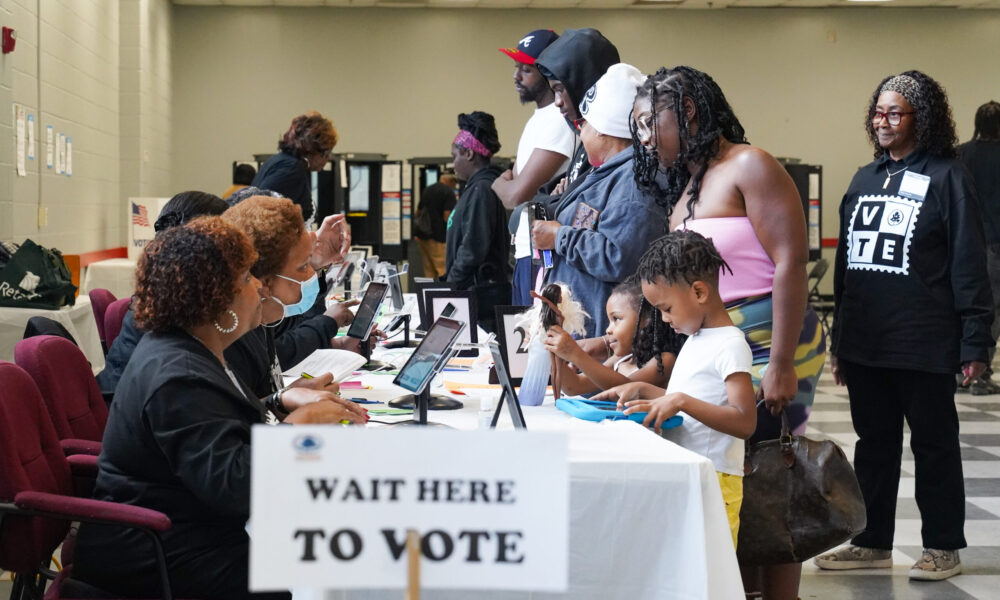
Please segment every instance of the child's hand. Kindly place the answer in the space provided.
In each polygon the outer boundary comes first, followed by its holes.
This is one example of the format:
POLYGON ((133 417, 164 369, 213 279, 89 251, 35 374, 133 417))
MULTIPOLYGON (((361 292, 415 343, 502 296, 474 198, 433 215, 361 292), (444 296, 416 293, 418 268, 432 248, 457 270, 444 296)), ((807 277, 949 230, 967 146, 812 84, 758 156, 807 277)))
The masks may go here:
POLYGON ((563 329, 558 325, 553 325, 548 330, 543 340, 543 344, 546 350, 567 361, 572 361, 572 356, 579 348, 577 342, 572 338, 570 334, 563 329))
POLYGON ((674 393, 650 400, 633 400, 625 403, 624 413, 627 415, 639 412, 648 412, 643 422, 643 426, 652 427, 657 434, 661 434, 661 426, 663 422, 674 416, 681 410, 682 394, 674 393))
POLYGON ((654 385, 644 382, 632 382, 625 384, 616 386, 596 395, 591 399, 596 400, 617 401, 619 410, 623 408, 627 402, 637 399, 652 399, 663 395, 665 390, 654 385))

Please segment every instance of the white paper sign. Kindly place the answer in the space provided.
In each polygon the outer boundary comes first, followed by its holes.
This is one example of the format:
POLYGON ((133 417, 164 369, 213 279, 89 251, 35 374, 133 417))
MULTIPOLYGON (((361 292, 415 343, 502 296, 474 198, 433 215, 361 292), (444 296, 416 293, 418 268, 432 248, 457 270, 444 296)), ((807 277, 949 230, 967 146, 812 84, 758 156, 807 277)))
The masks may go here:
POLYGON ((399 163, 383 163, 381 171, 382 175, 381 192, 401 192, 401 169, 399 163))
POLYGON ((27 158, 33 160, 35 159, 36 153, 35 121, 34 115, 29 113, 27 116, 27 158))
POLYGON ((56 153, 56 169, 57 173, 61 174, 65 173, 65 151, 66 147, 65 144, 66 136, 61 133, 57 134, 56 153))
POLYGON ((72 176, 73 172, 72 149, 72 138, 66 137, 66 151, 65 168, 65 172, 67 176, 72 176))
POLYGON ((128 218, 128 258, 132 260, 138 260, 144 250, 145 245, 153 239, 155 233, 153 225, 159 216, 163 206, 168 202, 170 198, 144 197, 130 197, 126 203, 128 218))
POLYGON ((54 132, 53 127, 50 125, 46 127, 46 166, 49 168, 53 168, 54 164, 54 132))
POLYGON ((22 177, 26 175, 27 131, 26 111, 24 107, 20 105, 14 105, 15 118, 16 138, 16 174, 22 177))
POLYGON ((404 588, 408 564, 404 546, 406 529, 415 528, 422 537, 421 587, 433 589, 566 591, 568 550, 568 492, 567 437, 556 433, 479 431, 473 432, 421 428, 369 429, 335 426, 253 427, 252 462, 250 589, 254 591, 310 587, 324 589, 404 588))

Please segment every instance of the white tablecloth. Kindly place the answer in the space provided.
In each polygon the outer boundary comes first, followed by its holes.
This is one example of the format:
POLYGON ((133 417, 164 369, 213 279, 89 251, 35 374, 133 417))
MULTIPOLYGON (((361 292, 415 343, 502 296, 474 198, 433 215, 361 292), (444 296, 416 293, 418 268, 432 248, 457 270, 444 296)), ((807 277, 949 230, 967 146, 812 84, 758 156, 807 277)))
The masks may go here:
MULTIPOLYGON (((718 599, 742 599, 743 590, 717 477, 710 461, 667 441, 634 422, 583 422, 557 410, 550 395, 539 407, 523 407, 527 428, 536 431, 561 431, 569 433, 571 531, 570 535, 569 588, 565 594, 494 591, 422 591, 422 597, 438 600, 543 598, 608 600, 718 599)), ((428 420, 464 429, 477 428, 480 398, 498 396, 498 390, 466 390, 468 394, 455 396, 466 404, 460 411, 430 411, 428 420)), ((295 590, 294 600, 347 600, 400 598, 400 590, 328 591, 295 590)), ((361 382, 374 388, 344 390, 343 395, 385 401, 405 392, 391 384, 391 375, 364 375, 361 382)), ((448 380, 486 381, 484 368, 467 373, 445 372, 448 380)), ((500 419, 500 428, 511 428, 506 410, 500 419)), ((378 416, 376 420, 400 420, 405 418, 378 416)), ((443 393, 442 386, 432 392, 443 393)))
POLYGON ((95 262, 88 265, 85 271, 81 294, 100 288, 109 290, 119 299, 131 296, 134 292, 136 268, 137 264, 135 260, 124 258, 116 258, 95 262))
POLYGON ((93 371, 97 373, 104 369, 104 355, 90 301, 86 295, 82 294, 76 298, 75 305, 57 310, 0 307, 0 360, 14 361, 14 347, 23 337, 27 321, 34 316, 43 316, 59 322, 69 331, 91 364, 93 371))

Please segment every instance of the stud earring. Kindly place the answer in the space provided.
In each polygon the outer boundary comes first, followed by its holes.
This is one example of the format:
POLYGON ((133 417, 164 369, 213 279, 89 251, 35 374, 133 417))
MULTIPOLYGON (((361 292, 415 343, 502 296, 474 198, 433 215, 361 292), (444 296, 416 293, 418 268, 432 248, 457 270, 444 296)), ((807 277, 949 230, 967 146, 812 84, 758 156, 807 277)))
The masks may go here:
POLYGON ((229 309, 227 311, 232 317, 234 322, 232 326, 227 329, 219 325, 218 321, 214 321, 214 325, 219 332, 226 334, 231 333, 238 327, 239 321, 237 314, 233 310, 229 309))

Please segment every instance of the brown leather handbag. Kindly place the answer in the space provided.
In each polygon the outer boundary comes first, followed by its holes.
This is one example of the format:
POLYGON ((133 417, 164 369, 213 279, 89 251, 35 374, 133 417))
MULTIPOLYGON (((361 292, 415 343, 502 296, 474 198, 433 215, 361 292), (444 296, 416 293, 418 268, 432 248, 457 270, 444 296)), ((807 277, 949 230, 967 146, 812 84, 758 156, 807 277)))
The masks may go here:
POLYGON ((840 544, 861 532, 866 524, 865 504, 853 469, 841 448, 832 441, 816 441, 791 434, 786 414, 782 412, 781 438, 757 443, 747 451, 743 484, 744 493, 740 516, 737 552, 739 563, 747 565, 763 565, 802 562, 840 544))

